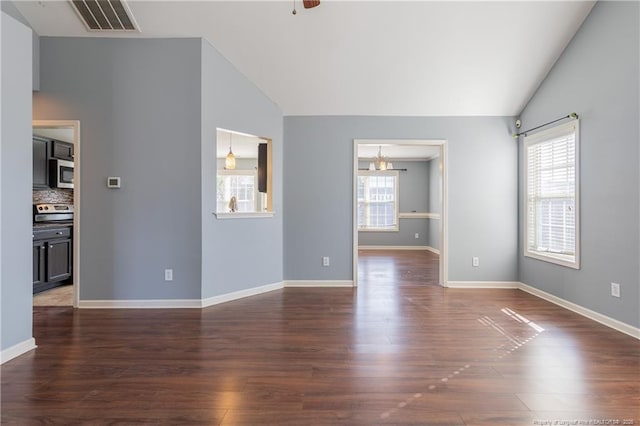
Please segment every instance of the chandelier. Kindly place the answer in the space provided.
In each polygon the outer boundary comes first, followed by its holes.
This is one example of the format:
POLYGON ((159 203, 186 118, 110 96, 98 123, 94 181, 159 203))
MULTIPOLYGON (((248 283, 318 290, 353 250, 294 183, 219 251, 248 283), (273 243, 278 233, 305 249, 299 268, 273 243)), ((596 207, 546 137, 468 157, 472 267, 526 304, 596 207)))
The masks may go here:
POLYGON ((393 165, 387 157, 382 156, 381 150, 381 146, 379 146, 379 150, 377 155, 369 164, 369 171, 381 170, 379 171, 391 170, 393 169, 393 165))

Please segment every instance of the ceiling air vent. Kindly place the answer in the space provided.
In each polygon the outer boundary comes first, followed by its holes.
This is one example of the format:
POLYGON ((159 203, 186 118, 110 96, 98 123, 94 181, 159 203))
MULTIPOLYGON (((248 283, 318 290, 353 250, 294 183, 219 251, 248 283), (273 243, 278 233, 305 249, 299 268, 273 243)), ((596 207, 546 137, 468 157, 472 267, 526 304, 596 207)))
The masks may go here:
POLYGON ((72 5, 89 31, 139 31, 139 29, 129 7, 124 0, 71 0, 72 5))

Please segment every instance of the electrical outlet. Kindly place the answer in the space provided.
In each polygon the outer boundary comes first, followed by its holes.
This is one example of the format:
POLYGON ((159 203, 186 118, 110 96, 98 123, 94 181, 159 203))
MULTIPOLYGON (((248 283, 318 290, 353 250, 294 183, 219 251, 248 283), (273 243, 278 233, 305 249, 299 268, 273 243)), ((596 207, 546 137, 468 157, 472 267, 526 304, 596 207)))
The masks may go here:
POLYGON ((416 238, 414 239, 419 239, 419 233, 415 233, 414 237, 416 238))
POLYGON ((620 288, 620 284, 611 282, 611 296, 619 298, 621 297, 620 288))
POLYGON ((475 267, 479 267, 479 257, 472 257, 472 266, 475 267))
POLYGON ((165 277, 165 281, 172 281, 173 279, 173 270, 171 269, 165 269, 164 273, 165 277))
POLYGON ((326 267, 329 266, 330 266, 330 258, 326 256, 322 258, 322 265, 326 267))

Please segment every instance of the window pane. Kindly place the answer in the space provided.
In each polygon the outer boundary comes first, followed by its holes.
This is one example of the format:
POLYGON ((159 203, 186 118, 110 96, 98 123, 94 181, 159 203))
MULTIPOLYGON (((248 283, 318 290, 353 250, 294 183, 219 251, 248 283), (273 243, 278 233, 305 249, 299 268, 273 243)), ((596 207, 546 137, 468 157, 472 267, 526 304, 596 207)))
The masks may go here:
POLYGON ((576 253, 576 197, 577 193, 576 158, 576 143, 577 123, 569 123, 531 137, 525 137, 527 174, 526 197, 528 208, 526 220, 527 226, 526 244, 527 252, 557 254, 561 255, 570 260, 576 253))
POLYGON ((237 202, 238 212, 255 212, 255 199, 256 195, 255 186, 255 174, 240 174, 236 175, 228 174, 217 176, 217 212, 224 212, 230 211, 229 204, 231 197, 235 196, 237 202))
POLYGON ((358 205, 357 220, 359 229, 393 229, 397 228, 396 205, 396 196, 397 174, 383 174, 367 173, 358 175, 357 188, 358 205))

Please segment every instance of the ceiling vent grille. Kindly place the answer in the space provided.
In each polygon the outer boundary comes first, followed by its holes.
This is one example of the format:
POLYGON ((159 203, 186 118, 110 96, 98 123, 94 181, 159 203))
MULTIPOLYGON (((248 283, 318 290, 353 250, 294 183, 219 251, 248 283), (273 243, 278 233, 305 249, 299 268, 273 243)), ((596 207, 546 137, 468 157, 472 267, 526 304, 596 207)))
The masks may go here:
POLYGON ((140 31, 131 13, 130 8, 124 0, 71 0, 71 3, 81 19, 89 31, 140 31))

